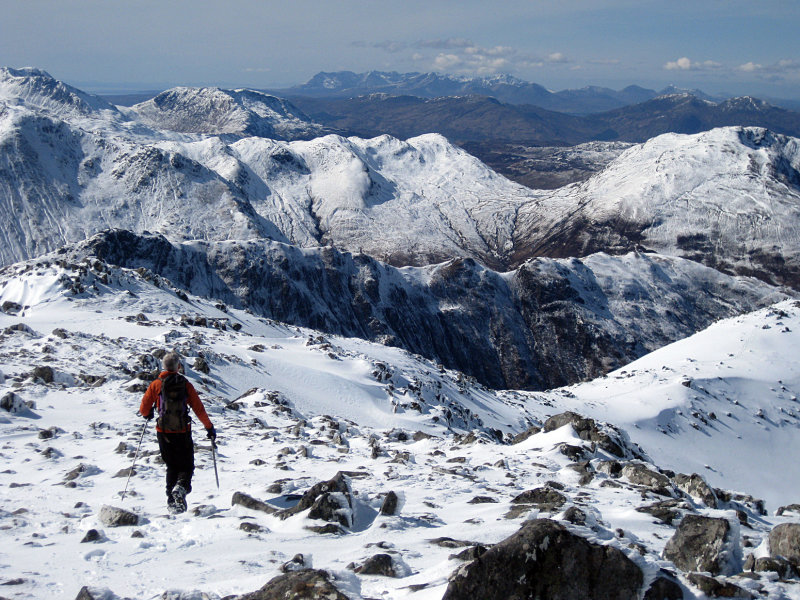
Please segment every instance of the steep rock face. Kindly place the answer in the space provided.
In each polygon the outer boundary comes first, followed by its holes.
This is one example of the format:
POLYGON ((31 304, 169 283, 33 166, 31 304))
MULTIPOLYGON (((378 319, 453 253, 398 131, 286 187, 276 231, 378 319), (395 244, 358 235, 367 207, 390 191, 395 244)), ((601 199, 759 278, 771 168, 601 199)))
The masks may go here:
POLYGON ((343 253, 331 248, 305 249, 264 241, 174 244, 159 236, 138 236, 122 230, 103 233, 69 251, 76 259, 91 255, 107 262, 130 268, 144 267, 197 294, 213 297, 280 321, 399 346, 472 375, 489 386, 536 389, 554 387, 602 374, 669 342, 682 338, 722 317, 737 314, 785 297, 755 280, 732 278, 689 261, 642 254, 614 257, 598 255, 579 260, 537 259, 510 273, 498 274, 466 258, 424 268, 396 269, 368 257, 343 253))
POLYGON ((134 106, 132 110, 142 121, 155 128, 187 133, 202 133, 214 135, 231 134, 241 136, 257 136, 283 140, 296 139, 308 139, 322 135, 327 132, 325 128, 313 122, 299 109, 286 100, 252 90, 241 89, 225 90, 218 88, 201 88, 179 87, 162 92, 152 99, 134 106))

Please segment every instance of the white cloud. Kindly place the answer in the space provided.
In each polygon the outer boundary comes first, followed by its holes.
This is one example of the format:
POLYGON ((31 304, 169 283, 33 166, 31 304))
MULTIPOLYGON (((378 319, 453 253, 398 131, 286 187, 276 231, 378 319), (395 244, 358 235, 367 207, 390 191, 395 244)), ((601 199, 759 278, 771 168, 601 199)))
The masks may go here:
POLYGON ((563 53, 559 52, 555 52, 547 55, 547 62, 554 63, 565 63, 570 61, 563 53))
POLYGON ((714 61, 708 60, 701 62, 695 62, 686 57, 682 57, 674 61, 669 61, 664 65, 664 69, 669 70, 690 70, 694 71, 707 70, 712 70, 722 68, 721 64, 714 61))
POLYGON ((765 65, 751 61, 738 66, 737 69, 742 72, 774 76, 800 75, 800 61, 791 59, 783 59, 771 64, 765 65))

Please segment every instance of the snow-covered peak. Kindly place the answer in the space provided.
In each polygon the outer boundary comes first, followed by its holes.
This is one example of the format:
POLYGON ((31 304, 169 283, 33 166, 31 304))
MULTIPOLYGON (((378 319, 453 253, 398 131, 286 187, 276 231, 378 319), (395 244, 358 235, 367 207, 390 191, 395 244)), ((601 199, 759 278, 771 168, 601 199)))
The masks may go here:
POLYGON ((519 235, 539 241, 542 252, 563 252, 575 254, 619 245, 623 250, 638 245, 663 253, 698 260, 723 271, 757 275, 765 280, 795 286, 800 285, 800 204, 800 140, 758 128, 729 127, 716 129, 695 135, 665 134, 628 149, 601 171, 585 182, 560 189, 541 202, 524 208, 519 235))
POLYGON ((144 121, 153 127, 187 133, 252 135, 277 139, 289 139, 313 137, 323 133, 325 128, 312 122, 303 112, 286 100, 260 92, 246 89, 226 90, 214 87, 178 87, 163 92, 152 99, 131 108, 144 121))
POLYGON ((18 69, 0 66, 0 102, 14 105, 21 104, 29 108, 42 111, 59 118, 86 117, 101 111, 117 112, 116 108, 99 97, 85 93, 54 78, 45 71, 30 67, 18 69))
POLYGON ((719 104, 720 109, 727 111, 764 111, 773 108, 773 106, 767 102, 751 96, 744 96, 733 98, 719 104))

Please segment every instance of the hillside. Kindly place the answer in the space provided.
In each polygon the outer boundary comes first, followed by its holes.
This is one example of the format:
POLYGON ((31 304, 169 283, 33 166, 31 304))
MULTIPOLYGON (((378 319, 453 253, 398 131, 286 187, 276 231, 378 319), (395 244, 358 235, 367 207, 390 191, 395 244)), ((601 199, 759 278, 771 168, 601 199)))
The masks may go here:
POLYGON ((725 322, 594 382, 548 393, 495 392, 403 351, 283 325, 181 291, 145 272, 91 264, 37 262, 8 267, 0 275, 0 353, 2 357, 0 429, 7 468, 0 474, 2 499, 4 583, 17 598, 74 598, 78 592, 111 600, 128 597, 218 598, 250 592, 276 577, 303 567, 322 570, 342 596, 351 600, 378 597, 438 599, 456 593, 452 574, 476 563, 469 562, 521 528, 559 522, 571 535, 632 561, 626 576, 607 570, 614 586, 641 594, 666 578, 680 594, 698 597, 710 583, 775 598, 797 598, 796 584, 763 571, 737 577, 749 555, 767 560, 772 529, 796 519, 795 513, 774 514, 800 496, 792 471, 798 460, 796 399, 800 390, 800 373, 793 358, 800 326, 800 308, 793 301, 725 322), (220 434, 216 459, 221 487, 216 488, 210 449, 198 434, 198 468, 188 514, 168 516, 163 506, 163 466, 156 461, 154 436, 147 430, 125 500, 120 498, 144 423, 134 414, 159 352, 167 348, 179 350, 220 434), (688 516, 729 523, 728 558, 703 579, 664 556, 680 520, 688 516), (340 471, 339 516, 282 513, 315 484, 330 480, 340 471), (106 504, 133 511, 137 524, 114 528, 99 515, 106 504), (577 407, 592 423, 562 414, 577 407), (399 500, 393 509, 384 508, 391 491, 399 500), (769 468, 778 452, 784 467, 769 468))

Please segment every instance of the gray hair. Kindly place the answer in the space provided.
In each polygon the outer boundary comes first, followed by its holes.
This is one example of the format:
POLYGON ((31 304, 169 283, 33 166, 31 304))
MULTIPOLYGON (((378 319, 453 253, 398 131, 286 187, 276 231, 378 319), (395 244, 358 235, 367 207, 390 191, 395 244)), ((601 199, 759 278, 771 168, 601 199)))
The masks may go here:
POLYGON ((173 352, 169 352, 163 357, 162 362, 164 370, 171 371, 178 371, 181 364, 181 358, 177 353, 173 352))

